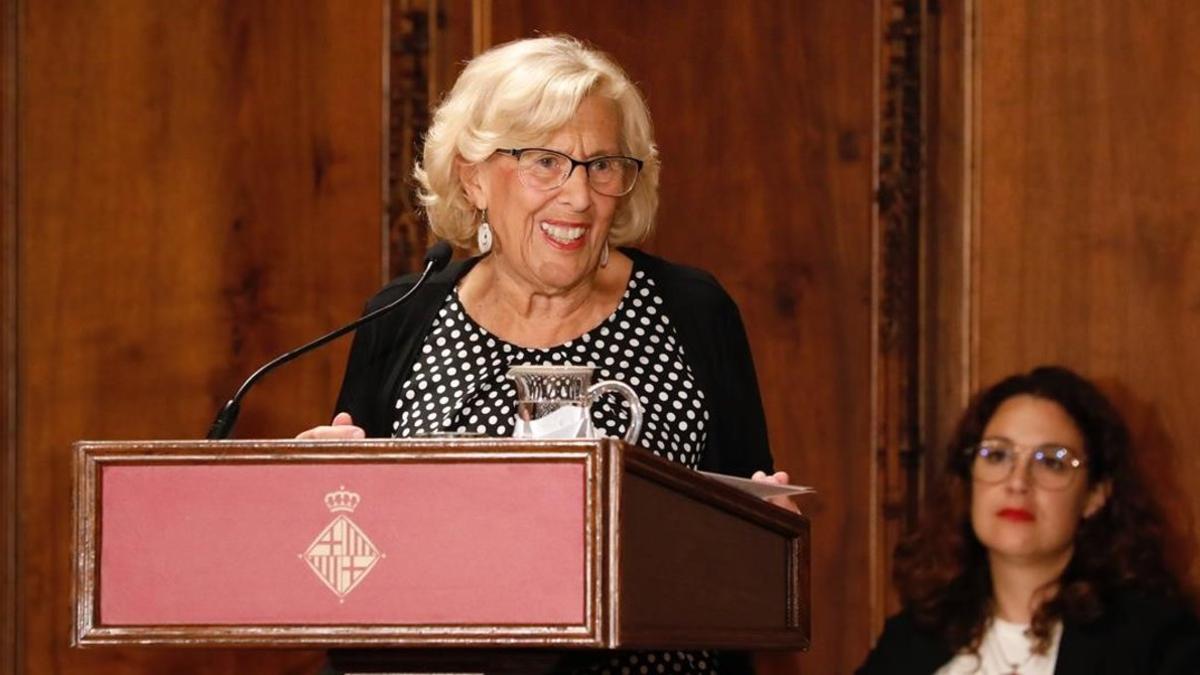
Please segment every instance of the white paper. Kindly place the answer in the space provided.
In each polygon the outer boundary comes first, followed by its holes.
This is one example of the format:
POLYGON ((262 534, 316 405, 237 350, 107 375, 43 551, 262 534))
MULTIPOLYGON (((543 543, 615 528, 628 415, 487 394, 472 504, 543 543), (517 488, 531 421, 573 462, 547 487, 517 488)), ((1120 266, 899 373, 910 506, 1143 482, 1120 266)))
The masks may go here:
POLYGON ((539 419, 526 421, 516 418, 514 425, 514 437, 518 438, 541 439, 565 439, 588 438, 593 436, 587 409, 580 406, 567 405, 562 407, 539 419))
POLYGON ((756 497, 763 498, 776 496, 815 493, 816 491, 814 487, 788 484, 784 485, 754 480, 722 474, 703 471, 697 471, 701 474, 729 486, 737 488, 756 497))

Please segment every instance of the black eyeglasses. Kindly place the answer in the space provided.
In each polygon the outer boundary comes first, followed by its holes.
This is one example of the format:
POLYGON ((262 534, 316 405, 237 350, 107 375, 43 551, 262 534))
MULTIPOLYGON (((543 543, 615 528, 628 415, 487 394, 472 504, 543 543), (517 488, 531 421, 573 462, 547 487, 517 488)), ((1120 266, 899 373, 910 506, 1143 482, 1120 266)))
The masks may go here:
MULTIPOLYGON (((1023 448, 1030 452, 1029 469, 1032 481, 1040 487, 1051 490, 1061 490, 1069 486, 1085 462, 1071 450, 1060 445, 1049 444, 1023 448)), ((1021 447, 1007 440, 992 439, 983 441, 966 449, 965 453, 972 457, 971 474, 976 481, 994 484, 1006 481, 1016 468, 1021 447)))
POLYGON ((518 162, 518 176, 522 183, 528 187, 540 190, 552 190, 565 184, 577 166, 584 167, 589 185, 598 193, 608 196, 619 197, 629 193, 633 188, 643 166, 643 161, 628 156, 602 156, 583 161, 577 160, 563 153, 543 148, 518 148, 514 149, 497 149, 496 152, 514 157, 518 162))

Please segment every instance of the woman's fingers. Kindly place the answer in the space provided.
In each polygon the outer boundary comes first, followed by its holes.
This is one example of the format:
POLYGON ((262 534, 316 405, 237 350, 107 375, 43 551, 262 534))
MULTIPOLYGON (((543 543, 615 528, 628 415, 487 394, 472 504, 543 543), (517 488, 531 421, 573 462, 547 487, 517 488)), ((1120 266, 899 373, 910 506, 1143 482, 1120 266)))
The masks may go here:
POLYGON ((769 476, 762 471, 756 471, 751 477, 753 480, 784 485, 789 484, 790 480, 789 474, 782 471, 776 472, 769 476))
POLYGON ((306 430, 297 435, 296 439, 313 440, 348 440, 365 438, 365 431, 361 428, 354 425, 351 415, 345 412, 338 412, 329 425, 323 425, 306 430))
POLYGON ((296 438, 306 440, 343 440, 360 439, 365 438, 365 434, 364 430, 356 426, 350 425, 326 425, 312 428, 298 434, 296 438))
MULTIPOLYGON (((761 471, 757 471, 750 477, 756 481, 782 485, 786 485, 790 483, 790 477, 788 473, 781 471, 768 475, 761 471)), ((798 514, 801 513, 799 509, 789 496, 776 496, 767 498, 766 500, 776 505, 798 514)))

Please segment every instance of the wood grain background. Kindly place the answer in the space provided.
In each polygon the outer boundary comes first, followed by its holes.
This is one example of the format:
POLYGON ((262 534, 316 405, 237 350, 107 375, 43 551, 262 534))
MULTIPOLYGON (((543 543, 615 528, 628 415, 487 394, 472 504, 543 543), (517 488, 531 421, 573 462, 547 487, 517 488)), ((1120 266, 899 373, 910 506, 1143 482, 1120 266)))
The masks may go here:
MULTIPOLYGON (((888 607, 885 560, 905 516, 885 508, 896 483, 894 439, 880 438, 879 400, 910 400, 918 405, 926 468, 937 463, 946 432, 970 390, 1013 371, 1056 360, 1097 376, 1129 411, 1149 470, 1182 532, 1200 517, 1197 405, 1200 393, 1200 245, 1198 241, 1200 134, 1200 6, 1187 0, 1089 2, 1082 0, 949 0, 924 4, 926 204, 920 247, 920 378, 901 391, 880 371, 881 243, 875 203, 882 97, 881 40, 896 1, 794 2, 787 0, 568 3, 543 0, 229 0, 70 2, 0 0, 0 265, 0 508, 0 631, 0 673, 314 672, 321 656, 313 652, 70 650, 69 444, 79 438, 200 438, 217 407, 256 364, 357 314, 383 277, 412 256, 415 239, 398 237, 386 185, 408 167, 388 166, 396 132, 383 119, 404 92, 388 42, 406 12, 440 12, 428 53, 429 100, 445 89, 474 47, 538 33, 570 32, 614 54, 647 94, 664 160, 660 228, 649 250, 714 272, 740 304, 754 350, 778 466, 821 491, 802 506, 813 519, 813 651, 764 659, 762 673, 850 673, 863 657, 888 607)), ((238 436, 286 436, 327 416, 346 352, 343 343, 268 378, 247 400, 238 436)))

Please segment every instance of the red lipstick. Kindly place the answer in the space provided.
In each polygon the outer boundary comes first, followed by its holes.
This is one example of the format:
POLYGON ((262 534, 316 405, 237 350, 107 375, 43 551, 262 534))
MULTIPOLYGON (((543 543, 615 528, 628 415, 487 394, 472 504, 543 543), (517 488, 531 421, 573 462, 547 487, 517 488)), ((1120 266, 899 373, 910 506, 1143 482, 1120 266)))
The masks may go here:
POLYGON ((997 516, 1004 519, 1020 522, 1033 522, 1035 519, 1032 513, 1023 509, 1010 507, 1001 509, 997 512, 997 516))

